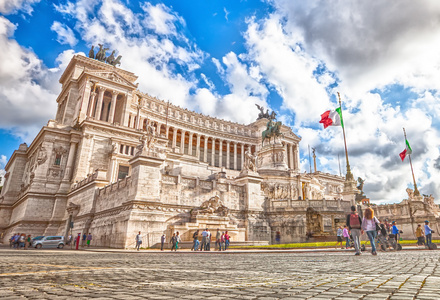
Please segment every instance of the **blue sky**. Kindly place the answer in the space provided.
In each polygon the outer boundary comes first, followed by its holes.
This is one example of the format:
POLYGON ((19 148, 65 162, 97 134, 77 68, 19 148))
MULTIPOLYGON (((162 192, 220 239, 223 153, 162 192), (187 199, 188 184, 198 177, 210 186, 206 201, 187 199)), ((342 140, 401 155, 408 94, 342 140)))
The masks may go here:
POLYGON ((400 161, 398 155, 404 148, 402 127, 406 128, 414 152, 413 161, 419 188, 423 193, 440 196, 439 101, 440 57, 437 52, 440 44, 440 3, 432 0, 413 1, 403 0, 391 6, 388 1, 309 1, 292 0, 154 1, 94 0, 80 1, 0 0, 0 50, 9 59, 0 63, 0 176, 8 158, 21 142, 31 142, 42 126, 55 116, 56 106, 55 100, 60 88, 58 80, 71 57, 77 53, 88 53, 91 45, 103 43, 123 56, 121 68, 135 72, 139 77, 139 90, 179 105, 206 114, 246 124, 254 121, 258 113, 254 103, 276 110, 279 118, 301 137, 301 163, 303 171, 308 170, 308 145, 317 148, 318 170, 339 174, 337 155, 344 157, 341 128, 323 129, 318 122, 320 114, 337 106, 336 93, 341 92, 351 165, 354 176, 366 179, 364 190, 376 202, 397 202, 404 198, 406 186, 412 187, 408 163, 400 161))

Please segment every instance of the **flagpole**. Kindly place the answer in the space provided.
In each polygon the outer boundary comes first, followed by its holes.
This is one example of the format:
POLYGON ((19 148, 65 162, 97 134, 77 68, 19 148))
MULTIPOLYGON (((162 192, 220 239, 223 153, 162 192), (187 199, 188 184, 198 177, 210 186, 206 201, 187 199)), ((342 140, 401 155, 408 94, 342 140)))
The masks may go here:
POLYGON ((345 126, 343 126, 342 112, 341 99, 339 92, 337 92, 339 100, 339 102, 341 110, 341 123, 343 131, 344 142, 345 148, 346 161, 347 169, 346 180, 354 180, 353 176, 351 172, 349 163, 347 147, 346 140, 345 130, 345 126))
POLYGON ((310 149, 310 145, 308 145, 309 155, 309 162, 310 170, 309 168, 310 173, 312 173, 311 170, 311 158, 310 149))
MULTIPOLYGON (((413 169, 411 157, 411 154, 408 154, 411 169, 414 185, 414 196, 420 196, 420 194, 418 190, 414 174, 413 169)), ((404 135, 405 141, 405 147, 407 147, 406 144, 407 139, 406 134, 405 128, 403 128, 404 135)))
POLYGON ((341 177, 342 175, 340 161, 340 157, 338 152, 338 157, 339 171, 341 177))

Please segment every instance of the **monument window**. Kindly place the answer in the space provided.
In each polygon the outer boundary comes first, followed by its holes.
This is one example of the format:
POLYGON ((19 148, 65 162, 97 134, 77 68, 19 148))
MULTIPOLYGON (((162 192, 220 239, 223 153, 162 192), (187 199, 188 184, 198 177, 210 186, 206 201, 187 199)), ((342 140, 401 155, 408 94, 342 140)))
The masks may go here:
POLYGON ((134 153, 134 147, 131 147, 131 154, 133 157, 134 153))
POLYGON ((119 151, 122 155, 123 153, 123 147, 124 147, 121 143, 120 147, 120 151, 119 151))
POLYGON ((61 156, 62 158, 61 154, 56 154, 54 165, 59 166, 61 165, 61 156))
POLYGON ((120 164, 118 174, 118 179, 123 179, 128 176, 129 171, 129 167, 127 166, 121 166, 120 164))

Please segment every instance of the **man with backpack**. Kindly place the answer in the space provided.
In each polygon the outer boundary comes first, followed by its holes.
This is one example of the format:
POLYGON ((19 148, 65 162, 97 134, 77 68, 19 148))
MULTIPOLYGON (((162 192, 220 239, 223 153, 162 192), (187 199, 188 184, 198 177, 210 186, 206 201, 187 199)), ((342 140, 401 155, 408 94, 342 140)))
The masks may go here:
POLYGON ((355 249, 355 255, 360 255, 361 253, 360 237, 363 232, 361 228, 362 221, 360 216, 359 215, 356 211, 356 207, 355 206, 351 206, 351 213, 347 215, 346 222, 347 225, 351 232, 351 234, 353 238, 355 249))

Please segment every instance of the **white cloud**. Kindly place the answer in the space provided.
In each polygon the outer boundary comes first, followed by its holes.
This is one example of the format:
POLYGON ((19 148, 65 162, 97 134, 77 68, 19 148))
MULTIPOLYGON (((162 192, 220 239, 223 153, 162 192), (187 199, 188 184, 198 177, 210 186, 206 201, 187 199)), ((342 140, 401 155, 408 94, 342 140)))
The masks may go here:
POLYGON ((176 29, 175 22, 185 23, 182 18, 177 15, 172 13, 171 9, 162 4, 158 4, 155 6, 149 3, 145 3, 142 8, 148 15, 144 20, 144 25, 148 28, 154 30, 155 34, 166 35, 177 35, 176 29))
POLYGON ((319 65, 319 61, 310 56, 299 47, 297 39, 292 35, 285 32, 279 15, 274 14, 260 23, 253 19, 248 21, 249 26, 245 36, 249 51, 247 58, 253 61, 259 66, 259 70, 265 77, 269 84, 276 88, 278 93, 283 99, 283 107, 295 113, 295 121, 296 125, 313 122, 322 112, 330 107, 329 99, 325 87, 330 82, 329 75, 325 75, 321 81, 314 77, 314 72, 319 65))
POLYGON ((57 33, 57 41, 61 44, 67 44, 71 46, 71 47, 75 46, 78 42, 72 29, 68 27, 68 26, 57 21, 54 21, 51 27, 51 30, 57 33))
POLYGON ((5 178, 4 180, 4 177, 5 173, 6 173, 4 169, 6 164, 7 164, 7 157, 4 155, 0 155, 0 186, 3 186, 5 178))
POLYGON ((15 13, 19 11, 23 11, 27 14, 32 14, 33 10, 32 5, 37 3, 41 1, 42 0, 0 0, 0 13, 4 14, 8 14, 15 13))
POLYGON ((0 16, 0 47, 4 56, 9 58, 0 64, 0 108, 0 127, 9 130, 27 142, 31 141, 34 136, 47 121, 55 115, 56 105, 55 99, 59 90, 59 84, 56 84, 60 73, 49 72, 35 54, 30 50, 23 48, 14 40, 9 38, 13 33, 16 27, 12 23, 5 18, 0 16))

